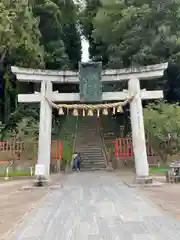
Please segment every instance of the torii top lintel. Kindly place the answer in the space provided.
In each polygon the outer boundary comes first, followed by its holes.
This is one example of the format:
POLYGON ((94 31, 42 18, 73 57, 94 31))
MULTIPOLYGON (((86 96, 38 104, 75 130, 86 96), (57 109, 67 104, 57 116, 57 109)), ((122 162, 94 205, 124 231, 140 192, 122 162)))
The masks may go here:
MULTIPOLYGON (((68 71, 57 71, 51 70, 35 69, 23 68, 15 66, 12 66, 11 69, 12 73, 14 73, 19 81, 26 82, 32 82, 49 81, 59 83, 79 83, 79 76, 78 72, 68 71)), ((151 65, 143 67, 135 68, 120 69, 116 70, 110 70, 112 69, 102 71, 102 82, 113 82, 132 79, 133 78, 137 78, 141 80, 152 79, 158 78, 162 76, 163 76, 165 69, 167 69, 168 65, 168 63, 163 63, 161 64, 151 65)))

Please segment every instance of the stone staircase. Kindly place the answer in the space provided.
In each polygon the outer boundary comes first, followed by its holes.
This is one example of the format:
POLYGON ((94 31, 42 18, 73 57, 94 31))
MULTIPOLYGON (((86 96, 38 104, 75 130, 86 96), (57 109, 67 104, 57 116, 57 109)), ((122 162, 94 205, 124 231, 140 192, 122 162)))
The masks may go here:
POLYGON ((117 136, 117 131, 114 120, 112 119, 108 116, 101 116, 100 120, 101 124, 101 130, 102 136, 104 140, 104 144, 105 144, 107 150, 113 146, 113 142, 116 140, 117 136))
POLYGON ((79 152, 81 154, 82 162, 81 169, 84 170, 92 170, 105 169, 106 167, 106 162, 103 143, 101 138, 99 120, 96 116, 89 117, 87 116, 85 117, 81 117, 78 122, 76 134, 75 145, 75 152, 79 152))

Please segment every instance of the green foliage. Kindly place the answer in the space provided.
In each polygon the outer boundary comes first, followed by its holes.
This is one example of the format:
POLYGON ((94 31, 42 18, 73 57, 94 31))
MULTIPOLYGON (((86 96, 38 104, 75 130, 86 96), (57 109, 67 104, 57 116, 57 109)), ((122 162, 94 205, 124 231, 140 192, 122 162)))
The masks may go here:
POLYGON ((14 132, 14 137, 20 141, 32 141, 32 142, 37 140, 39 127, 38 124, 38 123, 35 119, 31 117, 28 118, 24 117, 17 125, 17 126, 14 132))
MULTIPOLYGON (((3 125, 2 127, 0 136, 4 139, 2 140, 8 140, 9 146, 12 146, 12 149, 15 150, 14 148, 15 144, 22 143, 23 143, 23 147, 20 152, 16 151, 10 151, 6 152, 2 151, 1 154, 1 159, 13 160, 13 164, 17 159, 22 160, 33 160, 37 154, 37 148, 38 132, 39 128, 38 123, 33 117, 24 117, 18 122, 17 122, 15 126, 10 128, 5 128, 3 125)), ((19 148, 19 147, 17 149, 21 150, 19 148)))
POLYGON ((40 44, 40 32, 38 26, 39 24, 38 19, 34 18, 31 5, 29 5, 28 0, 22 0, 17 2, 11 3, 8 1, 1 1, 0 6, 0 32, 1 46, 0 50, 1 70, 4 65, 4 60, 8 60, 9 64, 17 64, 21 66, 28 66, 35 67, 38 65, 42 66, 44 61, 43 58, 43 48, 40 44))
POLYGON ((160 174, 160 173, 164 175, 169 169, 167 168, 169 167, 152 167, 149 169, 149 173, 152 174, 160 174))
POLYGON ((80 37, 76 25, 77 15, 78 9, 72 0, 60 1, 62 0, 47 0, 49 1, 44 0, 38 1, 40 0, 35 0, 34 8, 33 9, 34 13, 40 20, 40 30, 42 35, 41 42, 43 44, 45 51, 45 60, 46 68, 51 69, 58 69, 77 68, 81 55, 81 48, 80 37))
MULTIPOLYGON (((1 43, 0 50, 0 75, 3 86, 3 94, 0 103, 0 108, 2 112, 0 119, 6 123, 5 129, 12 129, 21 120, 23 116, 29 116, 38 119, 38 107, 32 108, 26 105, 27 108, 17 105, 17 94, 18 85, 14 77, 10 71, 10 65, 16 65, 21 67, 38 68, 45 68, 58 70, 69 69, 77 69, 81 56, 81 48, 80 35, 76 25, 79 13, 79 6, 74 4, 73 0, 34 0, 30 1, 26 0, 14 1, 8 1, 2 0, 0 4, 0 39, 1 43)), ((33 89, 28 89, 30 93, 33 89)))
POLYGON ((153 149, 160 155, 161 159, 165 162, 168 158, 168 157, 173 155, 179 153, 180 149, 180 140, 179 142, 180 136, 180 106, 177 104, 170 104, 163 102, 159 102, 161 103, 155 104, 156 103, 150 104, 144 109, 144 119, 145 127, 148 133, 150 139, 152 143, 153 149))
POLYGON ((78 120, 77 117, 71 116, 67 116, 67 118, 63 125, 59 134, 59 139, 63 140, 63 160, 64 164, 68 164, 70 163, 72 159, 72 155, 74 150, 74 140, 76 127, 77 121, 78 120))
MULTIPOLYGON (((31 174, 29 170, 29 172, 27 171, 10 171, 8 175, 8 177, 16 178, 17 177, 31 177, 31 174)), ((5 173, 0 173, 0 177, 4 177, 2 178, 6 177, 6 173, 4 172, 5 173)), ((35 173, 33 173, 32 178, 34 174, 35 173)))
POLYGON ((115 68, 128 67, 132 65, 145 65, 159 63, 164 61, 179 62, 180 38, 180 16, 179 12, 180 6, 180 1, 169 1, 165 4, 161 4, 157 1, 151 0, 142 1, 138 0, 127 1, 121 0, 118 1, 114 0, 107 0, 101 1, 101 5, 97 0, 91 1, 87 0, 87 6, 84 11, 87 19, 84 28, 88 31, 87 35, 88 39, 92 38, 91 42, 91 48, 94 48, 94 52, 91 52, 91 56, 97 57, 97 50, 102 58, 106 58, 108 67, 115 68), (105 49, 107 50, 106 55, 105 54, 105 49))

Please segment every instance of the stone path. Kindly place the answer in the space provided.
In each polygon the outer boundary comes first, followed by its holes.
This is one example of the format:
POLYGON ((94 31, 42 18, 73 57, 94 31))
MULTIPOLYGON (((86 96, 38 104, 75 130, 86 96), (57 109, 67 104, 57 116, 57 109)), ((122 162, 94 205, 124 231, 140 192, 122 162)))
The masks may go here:
POLYGON ((138 189, 129 188, 123 184, 115 174, 111 172, 82 172, 80 173, 74 173, 69 176, 62 187, 58 186, 50 191, 48 195, 44 198, 41 205, 38 209, 31 212, 16 229, 9 239, 14 240, 76 240, 133 240, 180 240, 180 222, 156 207, 154 203, 144 197, 138 189))

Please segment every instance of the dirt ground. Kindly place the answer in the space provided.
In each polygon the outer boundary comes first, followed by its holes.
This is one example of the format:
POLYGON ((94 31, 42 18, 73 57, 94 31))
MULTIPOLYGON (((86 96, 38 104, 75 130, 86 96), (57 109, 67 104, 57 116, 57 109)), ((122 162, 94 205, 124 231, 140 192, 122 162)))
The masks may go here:
MULTIPOLYGON (((140 189, 145 196, 146 196, 153 201, 153 202, 164 210, 172 214, 178 219, 180 220, 180 183, 166 183, 165 176, 164 177, 162 173, 161 175, 157 176, 152 176, 155 181, 163 183, 161 186, 147 187, 141 187, 140 189)), ((121 172, 117 172, 117 173, 123 181, 127 182, 132 183, 135 176, 131 171, 119 171, 121 172)))
POLYGON ((143 188, 142 190, 145 195, 152 200, 159 206, 164 210, 169 212, 175 216, 176 218, 180 220, 180 183, 174 184, 166 184, 166 183, 159 187, 151 187, 143 188))
MULTIPOLYGON (((48 191, 47 187, 45 188, 29 190, 22 190, 22 187, 27 186, 31 186, 33 181, 29 180, 15 180, 17 181, 5 182, 1 182, 0 185, 0 240, 7 240, 6 235, 10 231, 22 220, 23 216, 34 208, 39 204, 41 199, 46 195, 48 191)), ((57 176, 52 179, 54 183, 55 182, 59 179, 60 181, 61 177, 57 176)))

